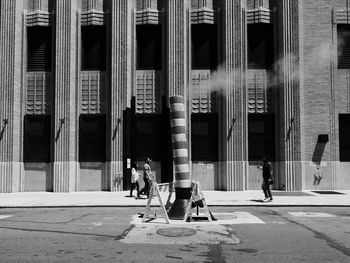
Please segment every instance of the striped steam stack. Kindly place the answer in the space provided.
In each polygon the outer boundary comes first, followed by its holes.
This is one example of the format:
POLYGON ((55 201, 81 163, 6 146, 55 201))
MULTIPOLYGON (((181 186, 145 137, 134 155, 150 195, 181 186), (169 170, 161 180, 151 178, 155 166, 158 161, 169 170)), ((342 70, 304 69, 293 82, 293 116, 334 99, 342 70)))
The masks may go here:
POLYGON ((169 218, 174 219, 178 219, 182 220, 184 217, 186 208, 190 198, 191 194, 191 181, 189 165, 188 146, 186 131, 186 123, 184 102, 184 98, 181 96, 171 96, 170 99, 170 113, 171 129, 172 145, 173 157, 175 172, 175 191, 176 197, 174 202, 169 212, 169 218))

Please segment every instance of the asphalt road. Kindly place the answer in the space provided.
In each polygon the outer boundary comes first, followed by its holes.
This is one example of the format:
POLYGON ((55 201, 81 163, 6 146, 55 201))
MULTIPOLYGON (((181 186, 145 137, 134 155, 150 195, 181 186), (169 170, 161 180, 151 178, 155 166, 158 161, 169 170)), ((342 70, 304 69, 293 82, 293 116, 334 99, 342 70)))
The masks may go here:
POLYGON ((350 208, 302 207, 265 208, 251 207, 230 208, 226 207, 212 207, 211 210, 218 221, 210 223, 200 221, 167 225, 159 218, 159 224, 152 222, 142 224, 136 213, 144 211, 140 208, 44 208, 22 209, 0 209, 0 262, 319 262, 350 262, 350 208))

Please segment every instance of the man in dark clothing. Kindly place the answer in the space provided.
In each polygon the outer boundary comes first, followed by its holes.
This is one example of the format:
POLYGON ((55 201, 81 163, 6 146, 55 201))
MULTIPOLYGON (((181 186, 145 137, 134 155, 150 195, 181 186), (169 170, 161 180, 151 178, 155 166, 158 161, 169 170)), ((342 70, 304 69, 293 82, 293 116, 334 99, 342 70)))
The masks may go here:
POLYGON ((265 156, 263 159, 263 166, 258 166, 258 168, 262 170, 263 183, 262 184, 262 190, 264 191, 265 199, 262 201, 265 202, 272 201, 273 199, 271 191, 270 185, 273 184, 272 171, 272 166, 271 162, 269 158, 265 156))
POLYGON ((149 198, 150 188, 152 181, 152 175, 150 166, 151 160, 150 158, 146 158, 143 171, 143 177, 145 185, 143 189, 140 192, 140 194, 144 194, 148 196, 146 197, 149 198))

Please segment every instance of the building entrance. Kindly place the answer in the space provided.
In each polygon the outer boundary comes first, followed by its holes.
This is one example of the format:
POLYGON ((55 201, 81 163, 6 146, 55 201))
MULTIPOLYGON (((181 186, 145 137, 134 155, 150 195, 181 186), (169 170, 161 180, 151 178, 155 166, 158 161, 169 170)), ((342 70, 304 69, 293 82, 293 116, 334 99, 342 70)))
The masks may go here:
POLYGON ((128 121, 124 125, 124 174, 123 187, 126 191, 130 186, 131 165, 134 161, 138 163, 138 169, 141 174, 141 176, 145 158, 152 158, 151 169, 158 183, 172 181, 172 160, 171 145, 169 113, 153 114, 135 114, 135 111, 131 110, 127 110, 124 114, 124 120, 128 121))

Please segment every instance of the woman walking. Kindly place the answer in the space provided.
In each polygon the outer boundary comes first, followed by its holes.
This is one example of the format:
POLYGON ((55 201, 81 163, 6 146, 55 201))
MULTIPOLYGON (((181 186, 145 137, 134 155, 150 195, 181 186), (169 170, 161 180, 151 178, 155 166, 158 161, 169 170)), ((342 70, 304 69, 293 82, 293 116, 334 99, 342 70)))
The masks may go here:
POLYGON ((138 178, 139 180, 139 175, 137 171, 137 164, 138 163, 134 162, 131 171, 131 181, 130 196, 133 196, 132 193, 136 186, 137 194, 137 200, 140 196, 139 187, 138 178))

